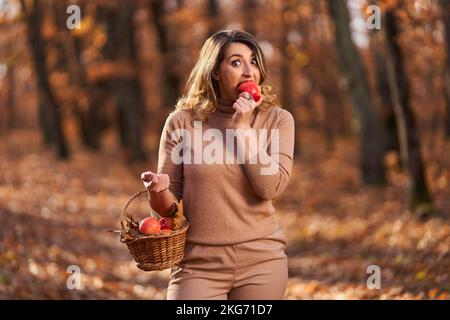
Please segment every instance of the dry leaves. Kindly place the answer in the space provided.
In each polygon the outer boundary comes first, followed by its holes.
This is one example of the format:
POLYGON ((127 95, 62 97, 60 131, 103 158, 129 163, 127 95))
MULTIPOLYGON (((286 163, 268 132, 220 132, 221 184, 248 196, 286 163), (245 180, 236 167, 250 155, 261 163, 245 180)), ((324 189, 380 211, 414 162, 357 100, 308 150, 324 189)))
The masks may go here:
MULTIPOLYGON (((428 161, 432 169, 428 171, 431 186, 440 215, 425 222, 416 219, 406 208, 407 180, 400 171, 390 168, 390 185, 384 189, 368 188, 361 185, 358 174, 356 142, 351 139, 340 142, 333 154, 305 154, 296 167, 289 188, 275 203, 279 220, 288 236, 289 280, 286 299, 449 299, 450 281, 449 201, 448 164, 428 161), (367 289, 368 265, 378 265, 381 270, 381 289, 367 289)), ((138 190, 143 189, 138 174, 149 167, 127 168, 121 160, 106 153, 97 155, 78 151, 70 162, 55 162, 52 151, 41 151, 35 132, 18 132, 2 139, 0 149, 0 299, 164 299, 170 271, 144 272, 137 269, 125 246, 119 240, 118 234, 106 231, 120 226, 120 212, 127 200, 138 190), (70 274, 67 270, 72 265, 79 266, 82 273, 82 290, 69 290, 67 284, 70 274)), ((129 212, 137 219, 149 215, 148 199, 143 197, 129 206, 129 212)))

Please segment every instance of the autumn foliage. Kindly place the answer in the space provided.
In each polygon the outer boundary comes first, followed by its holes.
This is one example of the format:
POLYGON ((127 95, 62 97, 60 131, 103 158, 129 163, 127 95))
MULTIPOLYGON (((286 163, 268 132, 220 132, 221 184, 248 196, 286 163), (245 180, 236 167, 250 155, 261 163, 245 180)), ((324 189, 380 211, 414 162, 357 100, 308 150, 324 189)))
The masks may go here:
MULTIPOLYGON (((288 238, 289 277, 286 299, 450 299, 450 6, 448 1, 402 0, 350 1, 342 7, 330 7, 330 0, 256 1, 162 1, 144 0, 78 1, 82 14, 80 29, 68 30, 66 24, 68 0, 0 1, 0 299, 164 299, 170 271, 144 272, 137 268, 115 230, 120 229, 120 212, 127 200, 143 188, 139 173, 157 168, 158 149, 162 125, 183 92, 185 83, 203 42, 212 32, 231 27, 247 30, 255 35, 265 54, 269 66, 268 83, 277 97, 277 104, 291 112, 296 122, 295 164, 289 186, 282 196, 274 201, 277 217, 288 238), (369 30, 366 25, 369 4, 379 4, 383 20, 381 30, 369 30), (370 289, 367 285, 370 265, 380 266, 381 289, 370 289), (72 266, 78 266, 82 274, 81 289, 69 289, 72 266), (411 205, 412 185, 426 196, 411 205), (372 139, 375 130, 384 138, 372 139), (341 24, 347 13, 350 21, 341 24), (353 57, 345 69, 349 54, 353 57)), ((149 216, 148 198, 142 197, 130 207, 134 220, 140 221, 149 216)), ((185 217, 176 216, 174 223, 178 227, 185 217)))

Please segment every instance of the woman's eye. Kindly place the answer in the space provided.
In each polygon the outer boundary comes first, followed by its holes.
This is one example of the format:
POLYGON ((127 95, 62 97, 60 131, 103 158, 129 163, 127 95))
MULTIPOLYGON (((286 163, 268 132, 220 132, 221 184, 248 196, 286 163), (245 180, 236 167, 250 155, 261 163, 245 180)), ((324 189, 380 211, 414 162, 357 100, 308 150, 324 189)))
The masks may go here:
MULTIPOLYGON (((232 66, 235 66, 236 67, 241 65, 241 61, 239 60, 235 60, 231 62, 232 66)), ((251 64, 257 65, 258 64, 256 59, 252 59, 251 62, 251 64)))

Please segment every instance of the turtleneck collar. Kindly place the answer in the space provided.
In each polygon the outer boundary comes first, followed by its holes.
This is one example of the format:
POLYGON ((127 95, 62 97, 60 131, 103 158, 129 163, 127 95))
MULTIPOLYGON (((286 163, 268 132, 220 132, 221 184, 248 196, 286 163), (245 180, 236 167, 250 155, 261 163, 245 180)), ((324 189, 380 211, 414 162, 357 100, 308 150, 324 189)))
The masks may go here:
POLYGON ((217 101, 216 108, 215 112, 219 114, 232 116, 235 112, 236 110, 232 107, 235 101, 226 99, 219 97, 217 97, 217 101))

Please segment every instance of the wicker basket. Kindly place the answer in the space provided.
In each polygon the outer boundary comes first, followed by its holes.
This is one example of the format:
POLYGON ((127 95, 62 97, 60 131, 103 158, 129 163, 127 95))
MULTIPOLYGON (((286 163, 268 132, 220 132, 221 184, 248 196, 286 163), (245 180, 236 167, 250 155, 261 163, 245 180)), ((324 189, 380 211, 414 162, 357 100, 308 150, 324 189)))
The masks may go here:
POLYGON ((179 229, 175 230, 168 234, 143 235, 139 233, 139 223, 132 218, 126 211, 132 201, 141 195, 148 194, 148 190, 142 190, 132 196, 127 202, 121 212, 121 242, 126 244, 139 269, 146 271, 162 270, 178 264, 183 259, 186 239, 186 232, 189 226, 188 222, 184 221, 179 229))

